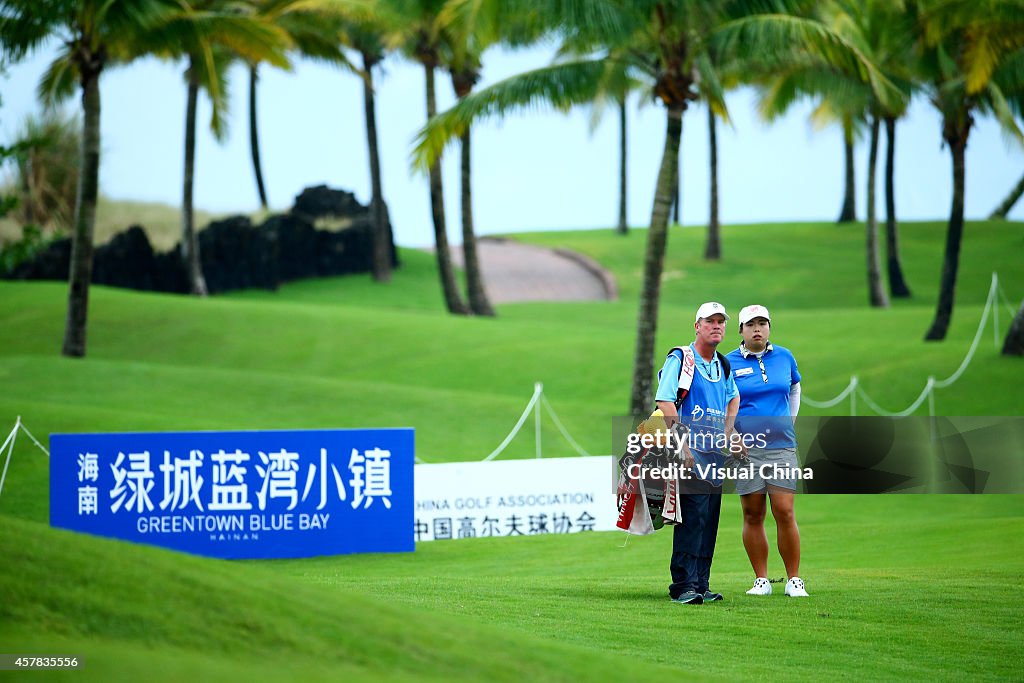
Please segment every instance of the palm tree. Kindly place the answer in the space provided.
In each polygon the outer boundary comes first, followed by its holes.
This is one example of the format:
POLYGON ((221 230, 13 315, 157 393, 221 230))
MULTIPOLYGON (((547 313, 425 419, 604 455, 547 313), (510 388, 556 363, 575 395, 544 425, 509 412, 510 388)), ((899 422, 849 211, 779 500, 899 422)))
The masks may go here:
MULTIPOLYGON (((206 76, 206 84, 214 89, 213 83, 223 78, 225 65, 223 56, 221 56, 217 71, 201 72, 201 67, 206 65, 190 55, 185 75, 187 87, 184 170, 183 177, 181 254, 186 271, 191 293, 200 296, 206 296, 208 292, 201 266, 199 251, 198 235, 194 228, 193 192, 196 137, 196 123, 198 96, 202 75, 206 76)), ((220 140, 223 136, 223 123, 219 112, 227 105, 223 100, 214 99, 216 112, 214 128, 215 136, 220 140)))
MULTIPOLYGON (((338 22, 340 17, 351 16, 347 5, 340 6, 328 0, 250 0, 259 18, 280 28, 286 32, 297 53, 302 56, 343 66, 354 72, 359 72, 348 60, 340 44, 338 22)), ((250 151, 261 209, 267 210, 269 206, 262 168, 258 128, 257 92, 261 59, 246 59, 246 64, 249 74, 248 100, 250 151)))
POLYGON ((363 87, 363 101, 371 186, 370 210, 373 227, 373 242, 372 275, 374 280, 382 283, 391 281, 394 250, 394 242, 384 200, 376 109, 376 88, 374 78, 374 71, 384 59, 386 52, 386 41, 393 19, 383 10, 375 12, 371 11, 362 15, 351 15, 340 19, 340 40, 359 54, 363 67, 359 68, 349 65, 361 78, 363 87))
POLYGON ((391 280, 391 273, 393 242, 385 209, 377 127, 375 93, 373 70, 384 58, 384 49, 377 33, 369 33, 353 40, 353 44, 359 52, 362 60, 362 68, 367 142, 370 165, 371 193, 371 213, 374 229, 373 252, 373 279, 379 282, 387 282, 391 280))
POLYGON ((927 82, 930 99, 942 116, 942 136, 950 151, 952 164, 953 196, 948 224, 938 300, 934 319, 925 336, 925 340, 942 340, 946 336, 952 315, 960 249, 964 225, 965 154, 971 128, 977 113, 993 113, 1005 129, 1021 137, 1006 99, 1017 97, 1024 88, 1024 0, 920 0, 917 10, 921 40, 922 69, 927 82))
POLYGON ((554 1, 550 4, 538 1, 531 4, 537 14, 559 14, 575 45, 591 41, 594 56, 521 74, 474 93, 434 119, 420 132, 416 155, 418 165, 427 165, 436 159, 444 145, 476 119, 547 101, 560 109, 591 101, 597 95, 606 59, 622 60, 629 69, 647 78, 652 94, 666 108, 666 134, 646 245, 630 406, 632 415, 644 414, 650 403, 654 345, 669 213, 684 112, 699 95, 696 85, 698 58, 706 53, 721 63, 757 58, 762 63, 791 58, 794 46, 819 56, 835 66, 861 75, 888 98, 893 96, 885 80, 863 56, 840 35, 815 20, 790 15, 758 13, 759 2, 634 2, 630 3, 554 1))
POLYGON ((263 175, 258 132, 257 99, 258 72, 259 64, 254 63, 249 66, 249 96, 248 100, 250 141, 250 150, 259 200, 261 208, 265 211, 269 208, 268 200, 263 175))
MULTIPOLYGON (((604 114, 605 104, 614 100, 618 115, 619 151, 619 186, 618 219, 616 225, 616 234, 627 235, 629 231, 627 219, 628 163, 628 114, 627 103, 629 95, 635 91, 649 91, 646 84, 630 77, 624 68, 625 60, 617 56, 606 61, 607 68, 603 77, 601 87, 591 107, 590 128, 592 132, 596 130, 604 114)), ((558 52, 559 60, 573 60, 589 56, 590 46, 586 44, 578 45, 565 41, 558 52)))
POLYGON ((866 248, 867 260, 867 271, 869 302, 872 307, 889 307, 889 300, 882 281, 878 243, 878 230, 876 214, 876 174, 880 123, 878 115, 871 115, 868 170, 867 191, 866 248))
POLYGON ((729 123, 729 116, 724 96, 726 88, 733 88, 740 84, 742 78, 747 72, 747 65, 739 62, 716 63, 709 54, 698 59, 699 83, 702 99, 707 103, 708 117, 709 170, 709 214, 708 229, 704 256, 706 260, 720 260, 722 256, 721 231, 719 216, 719 188, 717 126, 718 118, 729 123))
POLYGON ((856 128, 852 117, 844 117, 842 121, 843 146, 844 150, 844 193, 840 213, 836 223, 841 224, 856 221, 855 159, 855 148, 856 128))
MULTIPOLYGON (((456 98, 462 100, 470 94, 480 78, 482 65, 481 60, 484 50, 499 40, 502 15, 498 10, 501 4, 472 2, 454 2, 447 5, 438 18, 443 27, 442 34, 446 49, 446 60, 456 98)), ((468 125, 460 136, 460 176, 463 261, 469 306, 472 314, 492 317, 496 314, 486 294, 478 256, 472 205, 471 130, 468 125)))
MULTIPOLYGON (((260 17, 275 24, 286 32, 297 53, 301 56, 341 67, 359 76, 363 84, 364 102, 371 187, 370 210, 373 232, 372 277, 377 282, 390 282, 394 251, 394 242, 383 196, 381 167, 379 151, 373 71, 383 59, 386 51, 384 43, 388 22, 395 22, 384 6, 352 0, 342 3, 331 0, 258 0, 257 9, 260 17), (361 58, 362 68, 358 67, 350 61, 343 47, 352 48, 361 58)), ((260 161, 256 106, 256 91, 258 62, 250 61, 250 140, 254 170, 262 208, 268 208, 260 161)))
MULTIPOLYGON (((428 121, 437 114, 435 75, 437 68, 442 65, 441 53, 443 42, 441 34, 443 28, 440 18, 445 0, 389 0, 388 10, 391 15, 404 17, 403 24, 397 25, 390 41, 397 46, 408 56, 423 67, 426 86, 426 112, 428 121)), ((447 309, 451 314, 468 315, 472 312, 462 297, 455 276, 448 239, 440 159, 439 155, 430 162, 428 171, 432 221, 435 239, 435 255, 444 298, 447 309)))
MULTIPOLYGON (((533 42, 542 29, 530 14, 513 4, 508 5, 502 0, 449 0, 438 17, 445 64, 450 72, 453 89, 458 99, 463 99, 470 94, 480 78, 482 66, 482 56, 488 48, 499 43, 517 46, 533 42)), ((471 131, 468 125, 460 135, 461 207, 464 265, 469 306, 473 314, 493 317, 495 313, 486 294, 478 256, 472 206, 471 131)))
MULTIPOLYGON (((471 140, 471 132, 468 126, 460 136, 461 202, 464 266, 469 304, 473 314, 494 317, 495 312, 488 299, 485 290, 478 257, 472 209, 471 140)), ((463 99, 468 96, 480 78, 479 63, 475 56, 461 60, 460 66, 451 65, 452 84, 458 98, 463 99)))
POLYGON ((713 106, 709 102, 708 112, 709 149, 710 165, 710 198, 708 231, 704 257, 708 260, 720 260, 722 255, 719 216, 718 193, 718 166, 717 147, 716 114, 713 106))
MULTIPOLYGON (((683 169, 678 166, 674 170, 674 174, 672 180, 671 194, 672 198, 671 210, 672 214, 672 224, 682 226, 682 219, 681 215, 683 194, 682 196, 682 187, 683 169)), ((680 164, 683 157, 682 152, 682 133, 680 129, 679 137, 680 141, 676 154, 680 164)))
MULTIPOLYGON (((761 104, 762 112, 771 117, 779 115, 800 95, 809 95, 821 98, 813 116, 819 122, 841 122, 846 136, 860 121, 867 121, 870 132, 867 177, 866 264, 869 304, 875 307, 887 307, 889 303, 882 277, 878 235, 876 179, 880 128, 883 119, 891 119, 893 130, 896 118, 904 114, 910 91, 909 71, 912 65, 907 46, 913 44, 910 24, 901 17, 899 2, 880 0, 835 0, 819 7, 818 12, 823 21, 845 36, 876 64, 885 77, 900 87, 901 97, 885 102, 858 78, 845 78, 818 60, 796 59, 789 70, 767 76, 770 87, 764 89, 761 104)), ((899 260, 893 189, 894 148, 891 135, 886 167, 887 245, 891 287, 896 291, 906 291, 899 260)), ((847 198, 852 197, 852 189, 848 188, 847 198)))
POLYGON ((100 132, 101 101, 98 81, 107 65, 127 62, 143 53, 146 47, 137 38, 176 15, 181 6, 172 0, 85 0, 58 2, 40 2, 36 0, 3 0, 0 4, 0 45, 4 60, 19 60, 55 35, 63 44, 57 57, 49 66, 38 88, 44 101, 55 102, 71 95, 77 82, 80 89, 83 123, 78 192, 75 204, 70 267, 68 305, 62 349, 62 355, 81 358, 86 352, 88 306, 93 262, 95 218, 97 200, 101 143, 100 132))
POLYGON ((911 293, 903 272, 900 255, 895 203, 895 138, 897 121, 904 115, 913 91, 918 73, 918 66, 913 50, 915 30, 912 18, 908 16, 903 0, 861 0, 846 11, 854 17, 857 25, 869 46, 872 57, 889 79, 903 91, 905 98, 898 108, 887 108, 880 106, 875 97, 873 103, 885 126, 887 143, 885 173, 886 225, 885 230, 886 258, 889 292, 894 298, 909 298, 911 293))
POLYGON ((292 45, 285 31, 257 13, 253 5, 232 0, 203 0, 195 4, 195 18, 187 22, 181 20, 169 23, 164 29, 148 36, 163 56, 184 57, 187 61, 185 76, 187 88, 182 210, 182 229, 181 252, 191 293, 202 297, 208 293, 201 266, 198 237, 194 226, 193 185, 195 164, 196 116, 199 91, 204 90, 212 102, 211 130, 219 140, 227 134, 223 113, 227 108, 226 85, 226 71, 232 60, 238 56, 251 61, 267 61, 282 68, 291 67, 283 52, 292 45))
POLYGON ((618 98, 619 112, 619 153, 620 157, 619 172, 619 194, 617 232, 624 235, 628 234, 627 211, 627 145, 628 139, 627 134, 628 130, 626 98, 624 95, 618 98))
POLYGON ((13 180, 17 188, 18 205, 14 215, 23 223, 38 225, 44 234, 58 232, 73 224, 78 182, 79 166, 77 156, 81 146, 81 125, 78 117, 66 115, 57 109, 46 109, 39 114, 27 116, 18 135, 18 153, 13 155, 15 160, 15 176, 13 180))
MULTIPOLYGON (((867 215, 865 224, 866 266, 869 305, 877 307, 887 307, 889 303, 882 283, 876 212, 876 175, 879 126, 877 117, 869 114, 870 88, 856 79, 842 79, 824 64, 804 61, 793 65, 791 69, 770 77, 768 87, 763 88, 759 106, 762 114, 769 120, 779 116, 801 95, 811 95, 819 98, 819 103, 811 117, 818 125, 836 121, 842 124, 844 135, 855 128, 855 123, 867 118, 873 122, 869 125, 869 157, 867 171, 867 215)), ((852 198, 852 188, 847 187, 847 199, 852 198)), ((851 182, 848 176, 847 185, 851 182)))
POLYGON ((886 212, 886 225, 885 230, 887 270, 890 295, 895 298, 907 298, 911 297, 911 291, 904 275, 901 262, 895 204, 895 136, 897 117, 887 114, 884 118, 887 142, 885 180, 886 212))
POLYGON ((709 55, 699 61, 702 66, 702 76, 700 80, 700 89, 708 110, 708 123, 710 194, 708 231, 704 256, 706 260, 718 260, 722 259, 721 230, 719 216, 719 187, 717 131, 717 122, 719 118, 729 122, 729 116, 724 97, 725 88, 734 87, 740 83, 741 73, 746 71, 745 65, 733 64, 719 64, 712 62, 709 55))

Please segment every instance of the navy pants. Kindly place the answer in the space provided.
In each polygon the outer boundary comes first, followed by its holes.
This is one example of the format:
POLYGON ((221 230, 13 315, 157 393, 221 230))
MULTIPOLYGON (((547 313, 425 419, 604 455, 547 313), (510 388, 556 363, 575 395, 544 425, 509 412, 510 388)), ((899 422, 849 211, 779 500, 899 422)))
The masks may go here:
POLYGON ((683 522, 674 526, 673 549, 670 565, 672 582, 669 588, 669 594, 673 599, 689 591, 701 593, 709 590, 710 573, 717 537, 721 507, 721 488, 700 480, 682 482, 681 509, 683 522))

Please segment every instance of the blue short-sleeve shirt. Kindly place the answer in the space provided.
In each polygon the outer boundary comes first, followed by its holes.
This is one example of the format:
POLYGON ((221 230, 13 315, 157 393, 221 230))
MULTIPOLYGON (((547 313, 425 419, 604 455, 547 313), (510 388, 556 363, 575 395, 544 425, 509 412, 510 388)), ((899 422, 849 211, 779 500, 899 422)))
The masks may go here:
POLYGON ((792 385, 802 381, 794 355, 785 347, 769 344, 762 355, 759 363, 756 355, 738 348, 727 354, 735 381, 740 390, 741 400, 736 424, 737 430, 745 434, 763 434, 768 448, 796 448, 796 439, 789 404, 789 396, 792 385), (764 372, 760 369, 763 362, 764 372))

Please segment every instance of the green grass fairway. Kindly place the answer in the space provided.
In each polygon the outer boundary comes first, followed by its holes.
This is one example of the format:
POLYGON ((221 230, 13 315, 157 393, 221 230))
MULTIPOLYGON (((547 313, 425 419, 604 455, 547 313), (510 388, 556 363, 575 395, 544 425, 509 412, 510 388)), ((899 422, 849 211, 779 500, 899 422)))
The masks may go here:
MULTIPOLYGON (((813 598, 797 600, 745 596, 752 577, 740 540, 738 499, 726 497, 713 578, 726 602, 698 607, 675 605, 666 599, 671 532, 629 540, 614 532, 423 543, 412 554, 348 556, 269 562, 221 562, 53 530, 48 527, 48 462, 27 437, 18 435, 0 501, 0 651, 85 655, 88 668, 51 676, 79 680, 663 680, 701 678, 740 680, 1019 678, 1024 665, 1020 577, 1024 574, 1024 496, 801 496, 796 506, 804 547, 802 572, 813 598)), ((5 437, 19 414, 36 437, 72 432, 415 427, 417 455, 427 462, 480 460, 506 438, 539 381, 569 432, 592 454, 610 453, 611 418, 627 411, 645 231, 621 237, 605 230, 519 235, 518 239, 579 250, 609 267, 623 294, 618 302, 499 305, 497 319, 456 318, 444 313, 432 256, 403 249, 403 267, 386 287, 363 276, 296 282, 273 292, 248 291, 205 300, 94 287, 90 295, 88 358, 72 360, 59 357, 68 290, 64 283, 0 282, 0 436, 5 437)), ((915 297, 879 311, 866 307, 862 226, 819 224, 727 226, 721 263, 702 262, 703 229, 672 228, 665 265, 656 354, 693 338, 692 313, 703 300, 721 300, 732 312, 749 303, 765 303, 773 312, 773 340, 795 351, 806 397, 830 400, 856 375, 870 397, 888 411, 906 408, 932 377, 942 379, 957 371, 975 336, 994 270, 1010 305, 1001 300, 972 362, 958 381, 933 396, 937 415, 1024 415, 1024 360, 999 356, 997 348, 1024 293, 1024 223, 972 222, 966 227, 953 324, 943 343, 921 341, 934 310, 945 230, 939 222, 902 225, 904 268, 915 297)), ((541 437, 547 457, 574 454, 547 417, 541 437)), ((501 457, 534 457, 534 434, 526 428, 501 457)), ((803 407, 804 415, 847 414, 848 402, 826 411, 803 407)), ((773 548, 770 575, 784 573, 773 548)))
MULTIPOLYGON (((739 501, 730 495, 725 501, 712 587, 725 593, 726 601, 697 607, 672 604, 666 596, 670 531, 625 541, 617 532, 424 543, 413 554, 349 556, 266 562, 223 562, 81 536, 0 515, 0 597, 0 639, 6 651, 38 651, 85 654, 88 669, 65 676, 98 681, 144 674, 147 680, 331 679, 612 680, 675 676, 718 680, 933 679, 970 671, 971 680, 1006 680, 1020 673, 1022 627, 1019 577, 1024 570, 1023 509, 1017 496, 803 496, 798 503, 811 599, 793 600, 780 593, 758 599, 743 594, 752 579, 739 540, 739 501)), ((773 555, 770 575, 781 575, 781 561, 773 555)))

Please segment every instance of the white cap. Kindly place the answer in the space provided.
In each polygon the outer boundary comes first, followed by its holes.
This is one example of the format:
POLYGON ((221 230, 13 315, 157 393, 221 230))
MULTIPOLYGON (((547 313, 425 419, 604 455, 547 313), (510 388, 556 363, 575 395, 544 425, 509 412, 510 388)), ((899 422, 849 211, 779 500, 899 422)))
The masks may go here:
POLYGON ((704 302, 698 309, 696 313, 695 322, 697 322, 702 318, 707 318, 716 314, 722 314, 726 320, 730 319, 724 306, 717 302, 704 302))
POLYGON ((771 318, 768 309, 761 305, 750 305, 741 309, 738 317, 740 326, 758 317, 764 318, 770 322, 771 318))

